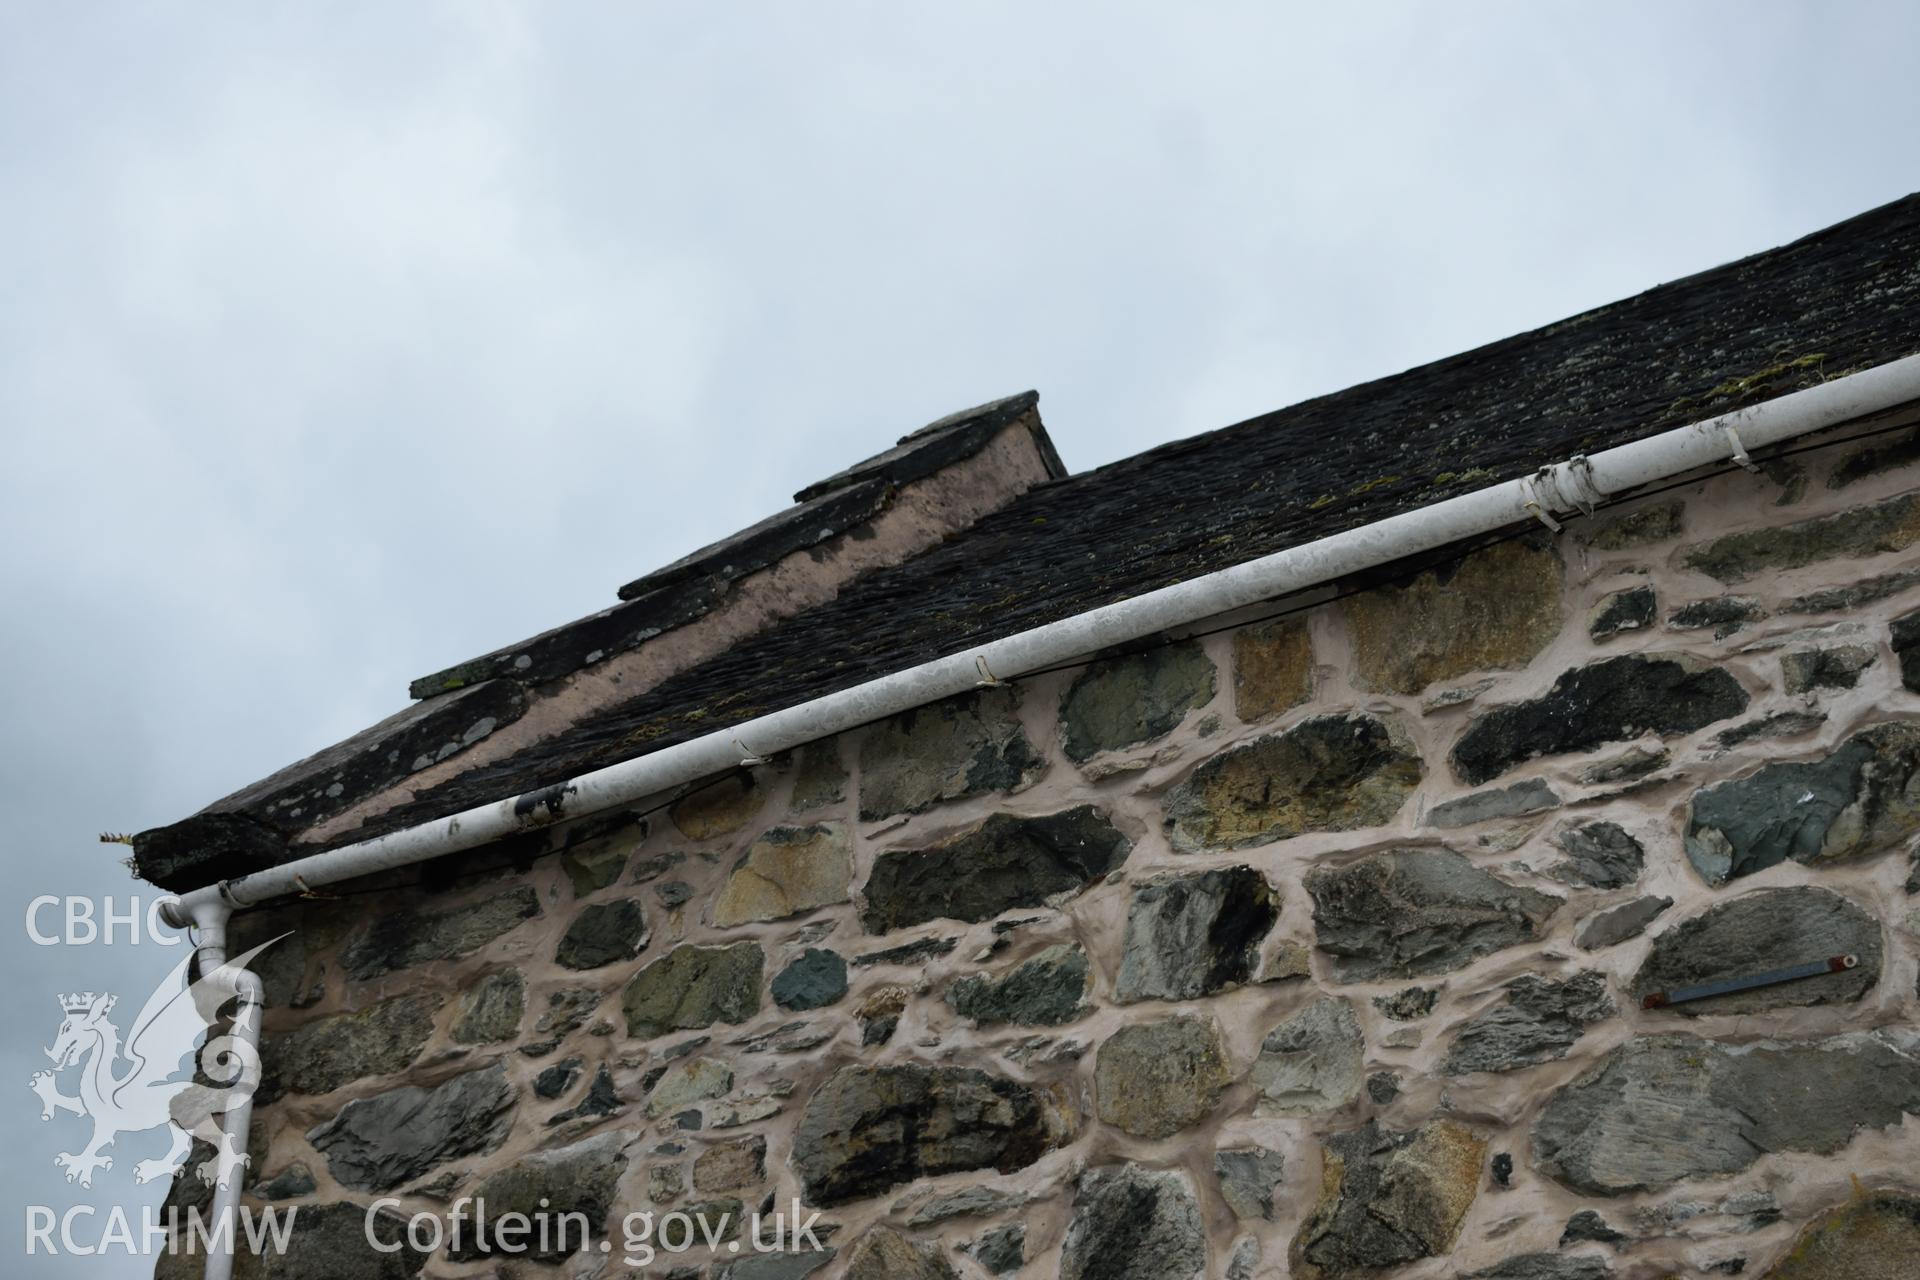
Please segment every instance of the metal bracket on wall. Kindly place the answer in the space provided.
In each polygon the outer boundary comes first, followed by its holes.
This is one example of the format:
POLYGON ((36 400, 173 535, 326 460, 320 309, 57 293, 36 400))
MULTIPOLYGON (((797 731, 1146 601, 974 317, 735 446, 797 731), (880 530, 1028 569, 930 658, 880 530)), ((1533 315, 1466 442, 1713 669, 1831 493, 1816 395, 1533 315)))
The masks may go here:
POLYGON ((1760 466, 1754 462, 1741 441, 1736 428, 1732 425, 1727 425, 1724 430, 1730 447, 1730 457, 1738 465, 1750 473, 1759 474, 1761 470, 1760 466))
POLYGON ((995 676, 989 668, 984 654, 977 654, 974 658, 976 669, 980 677, 976 683, 976 687, 983 688, 996 688, 1003 687, 1008 683, 995 676))
POLYGON ((1552 515, 1550 508, 1550 499, 1543 500, 1542 481, 1552 485, 1552 468, 1543 468, 1540 472, 1524 478, 1527 498, 1523 505, 1524 509, 1529 511, 1551 532, 1557 534, 1563 530, 1563 524, 1552 515))
POLYGON ((1641 1003, 1642 1009, 1655 1009, 1712 997, 1855 968, 1859 962, 1857 955, 1847 954, 1796 966, 1665 991, 1646 994, 1641 1003))

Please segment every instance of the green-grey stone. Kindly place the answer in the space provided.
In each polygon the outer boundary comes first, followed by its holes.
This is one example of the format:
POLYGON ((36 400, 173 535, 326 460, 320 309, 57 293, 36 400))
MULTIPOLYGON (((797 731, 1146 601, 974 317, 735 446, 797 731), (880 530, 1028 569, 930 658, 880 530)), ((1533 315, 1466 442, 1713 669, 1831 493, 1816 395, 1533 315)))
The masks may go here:
POLYGON ((1377 587, 1346 599, 1340 605, 1351 640, 1350 676, 1357 687, 1385 694, 1414 694, 1434 683, 1477 671, 1519 669, 1561 634, 1563 619, 1563 564, 1550 538, 1530 536, 1491 545, 1420 573, 1404 583, 1377 587))
POLYGON ((295 1162, 249 1189, 249 1193, 262 1199, 272 1201, 292 1199, 311 1194, 317 1189, 317 1183, 311 1171, 304 1163, 295 1162))
POLYGON ((1220 1183, 1223 1198, 1237 1219, 1272 1220, 1275 1216, 1272 1196, 1284 1176, 1285 1158, 1282 1152, 1255 1146, 1217 1151, 1214 1158, 1214 1172, 1220 1183))
POLYGON ((1529 1253, 1512 1256, 1489 1268, 1470 1273, 1462 1280, 1606 1280, 1614 1274, 1604 1258, 1588 1255, 1566 1255, 1554 1253, 1529 1253))
POLYGON ((1677 630, 1695 630, 1713 628, 1714 638, 1720 639, 1740 631, 1750 622, 1764 616, 1764 610, 1755 598, 1739 596, 1724 596, 1691 602, 1676 608, 1669 616, 1667 625, 1677 630))
POLYGON ((487 977, 460 997, 450 1035, 455 1042, 468 1044, 501 1042, 513 1038, 519 1027, 525 1004, 525 979, 518 970, 508 970, 487 977))
POLYGON ((1920 609, 1891 620, 1890 626, 1890 645, 1897 661, 1903 686, 1910 692, 1920 692, 1920 609))
POLYGON ((842 1066, 814 1091, 793 1134, 789 1162, 801 1182, 803 1197, 810 1204, 824 1206, 873 1197, 897 1186, 952 1173, 991 1169, 1007 1174, 1032 1164, 1073 1134, 1074 1118, 1062 1113, 1063 1099, 1050 1090, 967 1067, 900 1064, 842 1066))
POLYGON ((968 1251, 977 1263, 992 1276, 1006 1276, 1017 1272, 1025 1261, 1026 1228, 1024 1223, 1009 1223, 983 1231, 973 1242, 968 1251))
POLYGON ((1578 776, 1580 782, 1587 785, 1603 785, 1635 781, 1664 767, 1671 761, 1671 753, 1668 749, 1631 746, 1617 754, 1599 761, 1581 770, 1578 776))
POLYGON ((350 978, 363 981, 397 970, 433 961, 463 958, 524 922, 541 914, 537 895, 532 887, 518 887, 474 903, 438 912, 400 910, 377 918, 350 944, 341 960, 350 978))
POLYGON ((1715 905, 1661 932, 1629 989, 1636 1001, 1651 993, 1713 983, 1851 954, 1859 960, 1855 968, 1673 1005, 1671 1012, 1685 1016, 1758 1013, 1770 1009, 1853 1002, 1864 998, 1880 980, 1883 956, 1880 924, 1867 912, 1841 895, 1815 886, 1764 888, 1715 905))
POLYGON ((799 813, 839 803, 846 798, 849 779, 839 755, 839 737, 814 742, 799 750, 790 804, 793 811, 799 813))
POLYGON ((1241 848, 1317 832, 1349 831, 1384 824, 1396 814, 1423 776, 1421 760, 1397 729, 1372 715, 1352 713, 1311 717, 1292 728, 1217 754, 1202 763, 1169 795, 1170 840, 1177 851, 1241 848))
POLYGON ((1122 1004, 1150 999, 1185 1000, 1199 998, 1251 980, 1261 945, 1279 915, 1279 896, 1256 869, 1243 865, 1161 876, 1136 884, 1132 891, 1114 999, 1122 1004))
POLYGON ((1920 570, 1905 570, 1861 579, 1841 585, 1820 589, 1788 600, 1781 608, 1781 613, 1792 614, 1823 613, 1851 609, 1882 600, 1901 593, 1920 583, 1920 570))
POLYGON ((1576 527, 1581 542, 1600 550, 1620 550, 1652 544, 1678 535, 1681 530, 1684 503, 1678 499, 1639 508, 1597 520, 1583 520, 1576 527))
POLYGON ((945 1257, 938 1241, 917 1241, 902 1232, 877 1224, 860 1237, 849 1251, 847 1267, 842 1280, 957 1280, 955 1271, 945 1257))
POLYGON ((1485 783, 1533 758, 1590 750, 1613 742, 1630 741, 1649 731, 1663 736, 1690 733, 1713 722, 1740 714, 1749 705, 1749 696, 1729 671, 1686 654, 1631 654, 1601 660, 1562 672, 1546 695, 1490 709, 1474 719, 1452 751, 1453 768, 1469 784, 1485 783))
POLYGON ((734 1076, 730 1067, 720 1060, 711 1058, 692 1058, 675 1062, 667 1068, 655 1085, 647 1100, 647 1113, 654 1118, 679 1113, 696 1103, 721 1096, 733 1087, 734 1076))
POLYGON ((1333 1111, 1354 1100, 1361 1089, 1366 1050, 1363 1033, 1350 1003, 1340 997, 1321 997, 1290 1015, 1266 1034, 1248 1077, 1256 1092, 1255 1115, 1262 1117, 1299 1117, 1333 1111))
POLYGON ((1601 600, 1590 616, 1588 627, 1590 639, 1600 641, 1628 631, 1644 629, 1653 625, 1656 611, 1656 594, 1652 586, 1639 586, 1612 593, 1601 600))
MULTIPOLYGON (((569 1220, 565 1215, 580 1215, 595 1243, 605 1235, 606 1221, 628 1160, 623 1148, 639 1136, 637 1131, 608 1131, 560 1148, 523 1155, 482 1181, 472 1194, 485 1207, 487 1239, 494 1240, 493 1228, 506 1213, 523 1214, 537 1229, 519 1236, 512 1243, 528 1246, 520 1255, 541 1263, 553 1263, 577 1251, 586 1242, 577 1219, 569 1220), (537 1228, 544 1220, 550 1227, 544 1235, 537 1228)), ((455 1261, 474 1261, 491 1255, 477 1247, 478 1234, 470 1229, 462 1233, 462 1247, 448 1255, 455 1261)))
MULTIPOLYGON (((407 1240, 408 1217, 388 1209, 372 1212, 367 1207, 350 1201, 302 1206, 288 1218, 288 1243, 284 1252, 270 1248, 258 1253, 242 1248, 234 1259, 233 1280, 415 1280, 431 1256, 414 1248, 407 1240), (386 1251, 375 1248, 366 1237, 370 1229, 383 1246, 399 1246, 386 1251)), ((183 1214, 174 1246, 161 1249, 153 1272, 154 1280, 200 1280, 208 1263, 203 1241, 197 1236, 189 1243, 186 1233, 187 1220, 183 1214)))
POLYGON ((537 1021, 534 1030, 537 1035, 562 1037, 583 1026, 605 994, 596 988, 570 988, 548 993, 546 1007, 537 1021))
POLYGON ((1129 1164, 1088 1171, 1078 1179, 1058 1272, 1059 1280, 1200 1280, 1207 1263, 1206 1233, 1196 1196, 1184 1173, 1129 1164))
POLYGON ((502 1064, 460 1074, 432 1088, 409 1085, 347 1103, 333 1120, 307 1132, 308 1141, 327 1157, 330 1174, 339 1184, 358 1190, 386 1191, 410 1181, 451 1159, 497 1149, 511 1130, 515 1096, 502 1064))
POLYGON ((739 1260, 716 1265, 715 1280, 804 1280, 832 1262, 837 1253, 837 1248, 827 1248, 796 1253, 773 1253, 755 1254, 739 1260))
POLYGON ((589 905, 578 913, 561 939, 555 954, 556 963, 569 969, 588 970, 631 959, 644 949, 649 938, 644 910, 638 899, 621 899, 614 901, 589 905))
POLYGON ((745 1205, 738 1198, 720 1198, 686 1205, 681 1211, 694 1220, 693 1227, 694 1239, 703 1241, 709 1238, 725 1243, 740 1238, 745 1220, 745 1205))
POLYGON ((532 1087, 536 1097, 549 1100, 560 1097, 577 1081, 583 1070, 583 1059, 572 1057, 543 1069, 534 1079, 532 1087))
POLYGON ((1800 694, 1822 689, 1843 690, 1857 687, 1862 673, 1875 661, 1875 649, 1864 645, 1842 645, 1834 647, 1792 651, 1781 656, 1784 690, 1790 694, 1800 694))
POLYGON ((1645 851, 1639 841, 1617 824, 1603 820, 1594 820, 1563 829, 1553 836, 1553 843, 1567 854, 1567 858, 1549 867, 1546 872, 1557 880, 1604 889, 1623 888, 1637 881, 1645 868, 1645 851))
POLYGON ((764 954, 757 942, 742 942, 724 946, 683 945, 640 970, 624 991, 623 1007, 630 1037, 649 1039, 673 1031, 705 1028, 719 1022, 738 1025, 759 1011, 764 954))
POLYGON ((1529 779, 1501 788, 1496 788, 1459 797, 1434 806, 1424 816, 1427 825, 1440 828, 1456 828, 1492 820, 1525 816, 1559 807, 1560 798, 1543 779, 1529 779))
POLYGON ((860 747, 860 817, 867 821, 922 811, 944 800, 983 793, 1016 791, 1033 782, 1045 763, 1029 742, 1018 716, 1018 686, 977 691, 903 713, 867 730, 860 747))
POLYGON ((1318 948, 1335 956, 1340 981, 1372 981, 1428 975, 1456 969, 1500 949, 1537 939, 1542 925, 1563 900, 1500 879, 1448 849, 1402 849, 1375 854, 1343 866, 1321 866, 1309 872, 1303 883, 1312 897, 1318 948))
POLYGON ((831 950, 810 947, 777 974, 770 985, 770 992, 777 1006, 792 1011, 805 1011, 829 1006, 843 997, 848 989, 848 967, 844 957, 831 950))
POLYGON ((1683 564, 1723 582, 1737 582, 1834 558, 1857 558, 1905 550, 1920 539, 1920 495, 1908 493, 1884 501, 1793 524, 1760 528, 1727 535, 1685 552, 1683 564))
POLYGON ((946 998, 957 1014, 983 1026, 1002 1025, 1053 1026, 1070 1022, 1087 1012, 1087 999, 1091 986, 1091 965, 1084 949, 1074 944, 1060 944, 1046 949, 1001 975, 971 974, 955 980, 946 998))
POLYGON ((307 982, 308 958, 327 949, 330 943, 345 935, 340 913, 331 916, 308 910, 304 901, 276 909, 235 916, 229 928, 230 951, 237 955, 268 943, 248 965, 261 980, 267 1009, 309 1008, 324 995, 324 981, 307 982))
POLYGON ((1440 988, 1409 987, 1390 994, 1373 997, 1372 1002, 1375 1008, 1387 1018, 1397 1021, 1407 1022, 1420 1020, 1432 1012, 1440 996, 1440 988))
POLYGON ((1582 924, 1576 936, 1576 945, 1587 951, 1606 948, 1640 935, 1651 922, 1673 905, 1673 899, 1650 894, 1620 906, 1596 913, 1582 924))
POLYGON ((1828 477, 1828 489, 1840 489, 1879 473, 1909 465, 1920 460, 1920 427, 1872 441, 1842 456, 1828 477))
POLYGON ((1216 670, 1197 641, 1188 641, 1093 663, 1072 684, 1064 697, 1061 711, 1062 743, 1068 757, 1080 763, 1103 751, 1116 750, 1157 739, 1171 732, 1189 711, 1205 705, 1215 693, 1216 670))
POLYGON ((561 863, 568 875, 575 897, 582 897, 609 887, 619 880, 629 860, 629 849, 601 842, 562 855, 561 863))
POLYGON ((1861 1193, 1809 1224, 1761 1280, 1912 1280, 1916 1258, 1920 1258, 1920 1199, 1907 1192, 1890 1189, 1861 1193))
POLYGON ((1023 1207, 1030 1198, 1027 1193, 977 1185, 962 1187, 951 1192, 937 1193, 922 1201, 911 1192, 893 1205, 896 1211, 911 1209, 904 1221, 906 1226, 913 1227, 926 1226, 962 1217, 995 1217, 1023 1207))
POLYGON ((1083 889, 1123 863, 1132 846, 1099 809, 1086 805, 1036 818, 995 813, 980 824, 925 849, 885 851, 877 857, 864 890, 863 926, 871 933, 880 933, 943 917, 977 923, 1011 909, 1037 907, 1055 894, 1083 889))
POLYGON ((1822 712, 1779 711, 1733 726, 1715 735, 1713 743, 1716 748, 1727 750, 1757 740, 1799 736, 1812 732, 1827 720, 1822 712))
POLYGON ((1158 1021, 1124 1025, 1099 1046, 1093 1081, 1099 1119, 1133 1136, 1162 1139, 1200 1122, 1216 1106, 1233 1075, 1218 1023, 1210 1017, 1181 1014, 1158 1021))
POLYGON ((255 1099, 264 1105, 285 1093, 324 1094, 360 1079, 402 1071, 416 1059, 434 1030, 434 1014, 445 999, 437 993, 422 992, 390 998, 363 1010, 328 1016, 285 1033, 265 1037, 261 1046, 262 1080, 255 1099))
POLYGON ((1525 973, 1506 984, 1504 999, 1474 1015, 1457 1033, 1438 1069, 1445 1075, 1506 1072, 1563 1058, 1588 1027, 1615 1014, 1617 1009, 1608 992, 1605 976, 1588 970, 1560 982, 1525 973))
POLYGON ((1886 723, 1860 731, 1820 761, 1769 763, 1750 775, 1700 790, 1689 805, 1685 842, 1687 856, 1708 884, 1718 885, 1790 860, 1817 866, 1856 860, 1889 850, 1920 830, 1920 728, 1906 723, 1886 723))
POLYGON ((1289 1259, 1290 1274, 1300 1280, 1345 1280, 1450 1252, 1481 1185, 1487 1144, 1463 1124, 1443 1118, 1406 1132, 1387 1131, 1370 1121, 1358 1129, 1325 1137, 1321 1199, 1294 1237, 1289 1259))
POLYGON ((1733 1045, 1677 1034, 1638 1037, 1618 1047, 1548 1099, 1535 1124, 1532 1139, 1535 1162, 1548 1176, 1581 1193, 1606 1196, 1661 1190, 1687 1179, 1722 1177, 1742 1171, 1769 1153, 1836 1154, 1863 1130, 1899 1125, 1905 1115, 1920 1113, 1920 1059, 1883 1032, 1858 1032, 1821 1040, 1733 1045))

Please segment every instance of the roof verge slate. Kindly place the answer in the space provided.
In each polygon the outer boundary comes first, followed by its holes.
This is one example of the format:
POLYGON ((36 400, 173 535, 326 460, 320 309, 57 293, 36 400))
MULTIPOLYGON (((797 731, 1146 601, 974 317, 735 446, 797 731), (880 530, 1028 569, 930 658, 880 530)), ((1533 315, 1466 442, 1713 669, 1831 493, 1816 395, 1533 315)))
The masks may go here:
MULTIPOLYGON (((796 493, 794 505, 620 587, 619 605, 411 681, 408 695, 425 700, 496 676, 531 685, 553 680, 649 641, 717 608, 732 584, 794 555, 865 526, 882 512, 901 488, 977 456, 1006 428, 1037 409, 1038 393, 1029 391, 954 414, 905 436, 896 446, 796 493)), ((1058 457, 1035 413, 1032 425, 1033 443, 1050 480, 1065 475, 1058 457)))

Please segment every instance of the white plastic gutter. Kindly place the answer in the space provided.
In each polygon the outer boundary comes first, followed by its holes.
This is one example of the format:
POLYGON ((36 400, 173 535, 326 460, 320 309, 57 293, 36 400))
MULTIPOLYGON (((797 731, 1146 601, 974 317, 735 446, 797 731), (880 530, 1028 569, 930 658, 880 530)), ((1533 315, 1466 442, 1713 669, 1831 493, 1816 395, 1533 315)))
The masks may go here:
MULTIPOLYGON (((1013 635, 575 777, 568 781, 192 891, 166 904, 162 916, 175 927, 224 919, 228 912, 492 843, 504 837, 628 805, 748 763, 988 684, 1080 659, 1100 651, 1539 518, 1557 530, 1557 517, 1585 511, 1616 495, 1729 460, 1750 466, 1749 452, 1920 401, 1920 356, 1911 356, 1589 456, 1577 456, 1539 471, 1013 635)), ((245 1150, 246 1107, 227 1121, 245 1150)), ((227 1272, 209 1263, 208 1280, 226 1280, 227 1272)))

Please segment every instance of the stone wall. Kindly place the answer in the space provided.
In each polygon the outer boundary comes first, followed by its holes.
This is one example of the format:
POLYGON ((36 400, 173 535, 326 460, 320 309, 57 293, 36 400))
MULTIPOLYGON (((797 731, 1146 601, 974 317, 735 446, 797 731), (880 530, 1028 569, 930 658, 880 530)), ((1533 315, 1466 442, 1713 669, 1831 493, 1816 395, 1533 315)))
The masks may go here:
POLYGON ((253 1177, 257 1195, 303 1206, 296 1253, 253 1274, 316 1277, 413 1274, 421 1256, 353 1257, 361 1207, 391 1195, 410 1213, 479 1194, 492 1212, 583 1209, 617 1247, 504 1261, 469 1252, 423 1260, 429 1276, 619 1276, 622 1215, 683 1209, 717 1221, 797 1197, 821 1212, 828 1253, 768 1258, 722 1246, 655 1260, 651 1275, 1118 1278, 1401 1275, 1423 1277, 1908 1276, 1920 1263, 1920 1035, 1915 1029, 1920 886, 1906 850, 1920 826, 1920 475, 1911 438, 1883 437, 1687 487, 1482 549, 1392 585, 917 711, 707 787, 665 811, 600 820, 397 887, 245 919, 249 939, 292 929, 266 966, 272 1000, 253 1177), (1761 989, 1646 1009, 1656 993, 1843 954, 1854 967, 1761 989))

